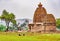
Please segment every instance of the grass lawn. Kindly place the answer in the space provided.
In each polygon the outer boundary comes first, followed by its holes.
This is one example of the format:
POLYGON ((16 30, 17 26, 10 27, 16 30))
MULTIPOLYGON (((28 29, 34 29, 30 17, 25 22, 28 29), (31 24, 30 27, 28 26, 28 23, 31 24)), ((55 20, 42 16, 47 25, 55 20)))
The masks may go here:
MULTIPOLYGON (((26 33, 26 35, 24 36, 19 36, 18 34, 20 33, 9 32, 5 33, 7 32, 0 32, 0 41, 60 41, 60 34, 45 34, 35 33, 34 35, 31 33, 26 33)), ((20 34, 22 35, 22 33, 20 34)))

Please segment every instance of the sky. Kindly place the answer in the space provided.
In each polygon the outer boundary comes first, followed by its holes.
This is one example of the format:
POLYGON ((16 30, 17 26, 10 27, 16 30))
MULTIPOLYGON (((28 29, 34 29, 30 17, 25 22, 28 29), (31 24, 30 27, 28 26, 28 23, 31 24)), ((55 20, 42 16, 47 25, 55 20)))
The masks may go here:
POLYGON ((44 6, 48 14, 52 14, 56 17, 54 18, 60 18, 60 0, 0 0, 0 15, 1 15, 3 10, 5 9, 9 12, 11 13, 11 12, 15 14, 16 15, 16 19, 20 19, 25 18, 33 19, 33 16, 36 9, 37 8, 39 3, 41 2, 43 4, 43 8, 44 6))

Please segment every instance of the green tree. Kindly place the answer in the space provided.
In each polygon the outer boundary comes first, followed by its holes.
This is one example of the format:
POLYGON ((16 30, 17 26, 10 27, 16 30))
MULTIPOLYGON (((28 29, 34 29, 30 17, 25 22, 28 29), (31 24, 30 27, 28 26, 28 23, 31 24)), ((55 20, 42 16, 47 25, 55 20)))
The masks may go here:
POLYGON ((28 30, 28 28, 29 20, 27 19, 25 19, 24 23, 20 25, 20 28, 23 30, 28 30))
POLYGON ((14 24, 12 25, 16 25, 16 20, 15 20, 10 21, 14 24))
POLYGON ((17 28, 17 25, 16 20, 13 20, 11 21, 13 25, 13 28, 17 28))
POLYGON ((57 28, 59 28, 60 30, 60 18, 59 18, 57 19, 56 20, 56 24, 57 28))
POLYGON ((9 25, 9 23, 13 20, 15 20, 15 15, 12 13, 8 14, 10 13, 5 10, 3 10, 1 17, 0 15, 1 20, 4 20, 5 22, 7 27, 6 31, 8 31, 9 25))

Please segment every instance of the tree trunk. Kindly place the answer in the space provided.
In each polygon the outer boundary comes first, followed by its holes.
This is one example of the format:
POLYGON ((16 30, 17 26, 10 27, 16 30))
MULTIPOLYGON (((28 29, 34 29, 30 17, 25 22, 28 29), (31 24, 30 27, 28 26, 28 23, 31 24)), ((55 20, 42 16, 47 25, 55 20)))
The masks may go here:
POLYGON ((8 26, 5 31, 6 32, 10 31, 8 29, 8 26))
POLYGON ((9 28, 9 21, 6 21, 6 25, 7 27, 6 32, 10 30, 8 30, 9 28))

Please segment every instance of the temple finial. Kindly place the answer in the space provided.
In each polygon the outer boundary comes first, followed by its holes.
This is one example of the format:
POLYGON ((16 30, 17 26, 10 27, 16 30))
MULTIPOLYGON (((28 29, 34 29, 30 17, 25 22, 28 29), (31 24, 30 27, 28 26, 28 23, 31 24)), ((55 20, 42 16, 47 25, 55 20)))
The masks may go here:
POLYGON ((40 7, 42 7, 41 1, 38 5, 40 7))

